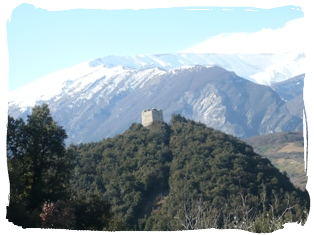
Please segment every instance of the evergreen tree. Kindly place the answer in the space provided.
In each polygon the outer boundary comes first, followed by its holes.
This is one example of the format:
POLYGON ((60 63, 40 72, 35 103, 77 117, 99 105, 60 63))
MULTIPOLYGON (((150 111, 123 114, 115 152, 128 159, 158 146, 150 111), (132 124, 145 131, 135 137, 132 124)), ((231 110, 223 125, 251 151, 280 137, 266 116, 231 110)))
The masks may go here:
POLYGON ((66 151, 64 141, 67 137, 66 131, 53 120, 47 104, 43 104, 40 106, 35 106, 32 111, 32 114, 27 117, 27 122, 22 128, 23 137, 22 144, 23 153, 18 157, 19 162, 23 164, 23 173, 22 178, 24 185, 24 195, 27 199, 29 204, 29 209, 32 210, 43 204, 46 201, 56 201, 65 198, 67 186, 68 186, 70 169, 70 160, 66 154, 66 151))
POLYGON ((12 140, 12 138, 15 126, 15 120, 10 116, 9 115, 7 109, 6 111, 6 107, 8 103, 3 96, 0 99, 0 158, 2 159, 8 156, 7 155, 7 154, 9 147, 10 140, 12 140))
POLYGON ((6 106, 8 103, 2 96, 0 99, 0 209, 0 234, 32 234, 31 215, 27 211, 24 200, 19 193, 20 186, 19 183, 20 177, 19 172, 15 165, 12 164, 13 150, 18 149, 16 143, 16 135, 19 124, 24 123, 20 120, 16 120, 9 115, 6 106))

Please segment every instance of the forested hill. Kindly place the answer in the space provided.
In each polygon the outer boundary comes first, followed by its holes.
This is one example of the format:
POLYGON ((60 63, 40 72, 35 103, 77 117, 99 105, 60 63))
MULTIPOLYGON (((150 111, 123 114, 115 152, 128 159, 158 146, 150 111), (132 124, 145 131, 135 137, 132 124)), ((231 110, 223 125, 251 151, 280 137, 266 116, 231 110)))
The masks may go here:
POLYGON ((98 195, 110 204, 111 211, 120 222, 130 230, 177 230, 211 228, 238 228, 256 232, 269 232, 278 229, 286 222, 302 220, 304 211, 308 211, 310 200, 307 191, 302 191, 294 187, 287 176, 274 167, 268 159, 262 157, 254 152, 252 147, 237 138, 178 115, 173 115, 169 125, 163 122, 154 122, 150 127, 146 128, 137 123, 133 123, 130 128, 120 135, 97 142, 75 145, 71 145, 67 150, 74 155, 73 172, 71 183, 74 191, 79 195, 98 195))
POLYGON ((0 234, 47 235, 99 235, 140 235, 164 234, 179 235, 228 234, 232 235, 253 234, 291 234, 310 235, 314 234, 314 198, 308 193, 295 188, 286 175, 279 172, 267 158, 263 158, 254 152, 252 147, 237 138, 174 114, 169 124, 162 122, 155 122, 147 128, 137 123, 132 124, 130 128, 122 134, 94 143, 75 145, 66 148, 64 141, 67 136, 66 131, 53 120, 48 105, 35 106, 26 121, 10 117, 6 108, 7 102, 0 97, 0 234))

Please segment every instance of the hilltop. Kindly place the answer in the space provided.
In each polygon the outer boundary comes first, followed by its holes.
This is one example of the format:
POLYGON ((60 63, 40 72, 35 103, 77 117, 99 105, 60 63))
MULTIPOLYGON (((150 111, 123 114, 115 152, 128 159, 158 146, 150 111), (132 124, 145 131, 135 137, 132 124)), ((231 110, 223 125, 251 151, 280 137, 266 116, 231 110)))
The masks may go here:
MULTIPOLYGON (((257 232, 262 231, 272 231, 278 229, 271 221, 260 216, 271 213, 274 218, 286 212, 287 204, 294 207, 289 209, 293 215, 291 220, 297 220, 302 213, 301 208, 309 207, 309 196, 307 192, 299 190, 290 182, 288 177, 282 173, 266 158, 262 157, 254 152, 253 148, 238 138, 208 127, 201 123, 186 119, 179 115, 172 115, 170 125, 160 121, 155 121, 148 129, 137 123, 133 123, 130 128, 121 134, 95 142, 70 146, 70 150, 74 152, 76 160, 72 182, 75 190, 85 194, 92 192, 98 192, 111 206, 112 212, 126 223, 129 228, 137 230, 170 230, 197 229, 213 227, 218 228, 235 228, 237 223, 242 224, 239 228, 257 232), (274 206, 275 211, 271 211, 270 205, 274 206), (192 221, 185 221, 188 217, 192 221)), ((284 216, 280 223, 284 223, 288 217, 284 216)))
POLYGON ((284 223, 296 221, 304 224, 307 218, 310 202, 309 193, 295 187, 285 173, 281 173, 269 160, 255 153, 252 147, 236 137, 208 127, 202 123, 187 119, 178 114, 173 114, 169 124, 157 119, 146 127, 138 123, 133 123, 128 130, 111 138, 106 138, 100 141, 74 145, 65 148, 64 141, 67 137, 66 130, 52 119, 48 105, 35 106, 26 122, 21 119, 8 118, 7 147, 7 156, 10 185, 10 202, 7 212, 7 218, 16 225, 28 227, 63 228, 81 230, 183 230, 213 228, 237 228, 254 232, 271 232, 281 228, 284 223))

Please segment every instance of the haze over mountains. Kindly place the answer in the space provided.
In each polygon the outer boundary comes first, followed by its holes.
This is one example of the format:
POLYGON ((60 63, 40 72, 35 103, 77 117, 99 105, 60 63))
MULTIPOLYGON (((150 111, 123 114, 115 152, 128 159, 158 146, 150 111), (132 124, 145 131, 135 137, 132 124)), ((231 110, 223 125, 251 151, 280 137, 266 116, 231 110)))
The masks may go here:
POLYGON ((303 79, 305 54, 301 53, 290 52, 281 54, 194 54, 190 53, 129 56, 109 56, 91 61, 48 75, 9 94, 9 114, 15 117, 26 117, 34 105, 44 102, 48 103, 55 120, 67 130, 69 136, 68 143, 95 141, 120 133, 126 129, 134 122, 141 122, 140 117, 141 111, 146 108, 163 108, 165 121, 168 122, 172 113, 177 113, 212 127, 243 138, 261 134, 294 130, 302 130, 302 106, 298 103, 303 102, 303 79), (289 89, 296 91, 290 94, 289 89))
POLYGON ((245 32, 233 32, 223 33, 213 36, 206 40, 180 52, 189 53, 200 53, 209 52, 213 53, 242 54, 256 54, 265 53, 280 54, 293 51, 298 52, 305 51, 306 39, 307 37, 306 32, 307 32, 305 20, 304 18, 298 18, 289 21, 281 28, 274 29, 268 28, 264 28, 258 31, 249 33, 245 32))

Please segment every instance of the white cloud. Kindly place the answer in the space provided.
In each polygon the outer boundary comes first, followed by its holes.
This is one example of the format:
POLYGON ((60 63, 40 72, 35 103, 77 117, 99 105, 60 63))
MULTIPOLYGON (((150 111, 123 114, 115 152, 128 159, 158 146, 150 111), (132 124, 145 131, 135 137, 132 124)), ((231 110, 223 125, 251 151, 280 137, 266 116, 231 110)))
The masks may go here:
POLYGON ((212 37, 207 40, 180 52, 193 53, 224 53, 228 54, 237 53, 280 53, 294 51, 301 52, 305 52, 305 25, 304 18, 299 18, 288 22, 287 22, 283 28, 273 29, 263 29, 257 32, 249 33, 242 32, 238 33, 226 33, 217 35, 212 37))

